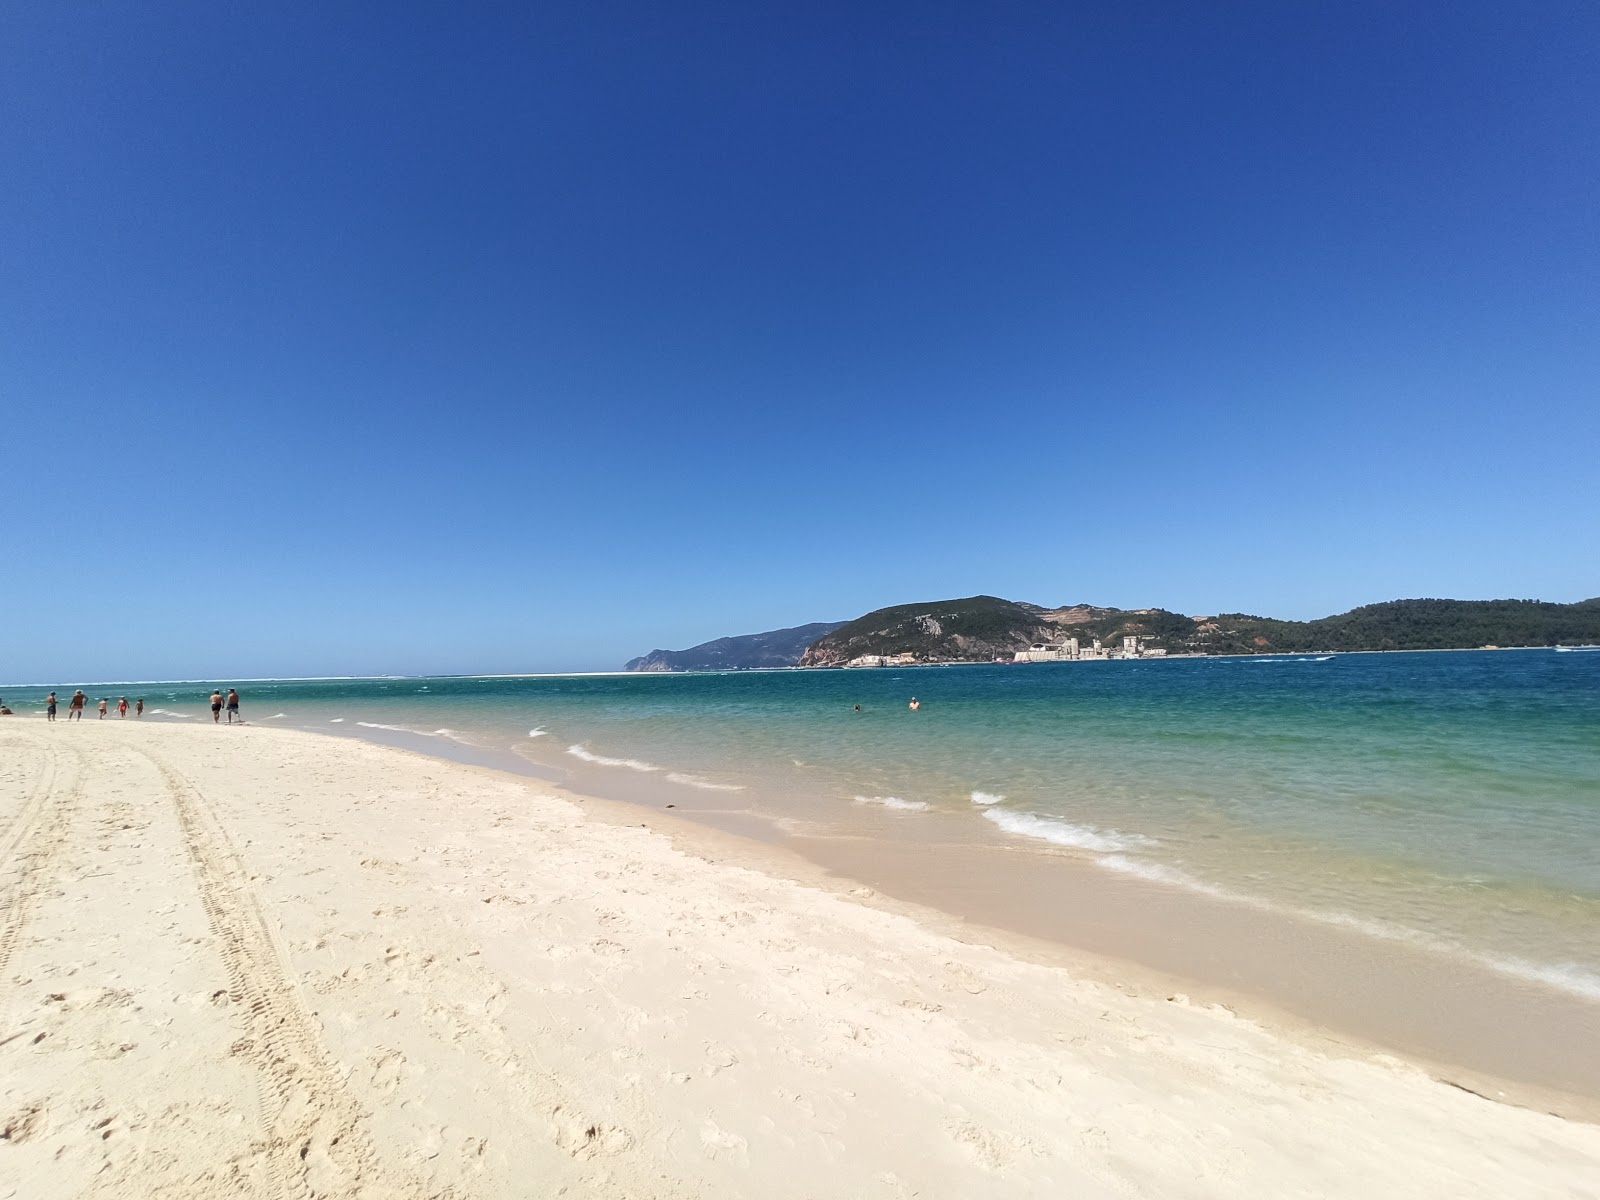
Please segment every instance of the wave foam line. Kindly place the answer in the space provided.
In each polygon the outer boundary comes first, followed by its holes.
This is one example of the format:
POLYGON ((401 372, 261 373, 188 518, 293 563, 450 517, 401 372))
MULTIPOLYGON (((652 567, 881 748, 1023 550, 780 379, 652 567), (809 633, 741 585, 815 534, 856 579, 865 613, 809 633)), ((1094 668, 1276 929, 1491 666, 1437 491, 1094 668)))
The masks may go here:
POLYGON ((970 795, 971 802, 975 805, 986 806, 1000 803, 1005 800, 1005 795, 984 792, 979 790, 973 790, 970 795))
POLYGON ((620 759, 595 754, 589 751, 581 744, 573 744, 567 748, 567 753, 581 760, 598 765, 617 767, 648 773, 663 770, 657 765, 633 759, 620 759))
POLYGON ((675 772, 667 774, 666 779, 671 782, 704 790, 724 792, 735 792, 744 790, 744 785, 721 783, 708 780, 692 775, 675 772))
POLYGON ((287 715, 286 713, 280 712, 265 718, 263 718, 268 720, 275 719, 284 719, 287 715))
POLYGON ((406 733, 418 736, 437 736, 437 734, 395 725, 374 722, 358 721, 354 723, 361 727, 406 733))
POLYGON ((1540 984, 1587 1000, 1600 1002, 1600 973, 1579 963, 1542 963, 1515 956, 1501 956, 1472 949, 1454 941, 1398 924, 1344 913, 1320 911, 1295 905, 1278 904, 1262 898, 1212 885, 1175 869, 1118 855, 1106 855, 1095 860, 1098 866, 1157 883, 1177 887, 1241 905, 1357 932, 1379 940, 1413 945, 1439 955, 1467 961, 1508 978, 1540 984))
POLYGON ((875 804, 892 810, 903 811, 926 811, 931 807, 927 802, 908 800, 893 796, 868 796, 856 795, 853 800, 858 804, 875 804))
POLYGON ((193 714, 181 713, 158 708, 152 708, 148 710, 152 715, 159 715, 179 718, 182 719, 192 719, 193 714))
POLYGON ((1043 840, 1059 845, 1102 853, 1112 853, 1152 844, 1150 840, 1142 837, 1075 824, 1058 818, 1003 809, 989 808, 981 815, 1008 833, 1043 840))
POLYGON ((541 728, 535 728, 529 731, 528 736, 530 738, 535 738, 549 736, 549 732, 541 728))

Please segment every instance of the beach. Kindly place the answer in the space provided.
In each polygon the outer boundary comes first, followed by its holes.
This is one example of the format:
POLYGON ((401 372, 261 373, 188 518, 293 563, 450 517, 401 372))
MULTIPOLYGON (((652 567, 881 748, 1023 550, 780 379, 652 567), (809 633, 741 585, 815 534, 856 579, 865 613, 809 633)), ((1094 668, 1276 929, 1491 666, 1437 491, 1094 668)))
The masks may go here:
POLYGON ((1307 1029, 1250 1018, 1101 961, 1049 961, 887 900, 762 864, 761 848, 631 806, 565 794, 542 782, 377 745, 286 729, 93 722, 75 726, 0 720, 0 1196, 1020 1196, 1573 1196, 1591 1193, 1600 1174, 1600 1126, 1478 1096, 1400 1058, 1307 1029))

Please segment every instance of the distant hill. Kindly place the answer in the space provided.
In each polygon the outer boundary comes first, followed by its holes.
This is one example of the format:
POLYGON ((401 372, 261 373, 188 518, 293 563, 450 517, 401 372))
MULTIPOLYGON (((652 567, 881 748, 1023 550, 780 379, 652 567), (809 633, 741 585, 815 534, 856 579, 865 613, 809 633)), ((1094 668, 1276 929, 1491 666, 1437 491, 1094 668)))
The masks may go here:
POLYGON ((907 656, 914 661, 986 661, 1007 657, 1035 642, 1055 642, 1075 636, 1086 646, 1096 637, 1113 648, 1128 634, 1150 639, 1148 646, 1174 653, 1232 654, 1328 651, 1452 649, 1494 645, 1508 647, 1600 643, 1600 597, 1568 605, 1528 600, 1463 601, 1435 599, 1400 600, 1360 607, 1349 612, 1302 623, 1242 614, 1193 617, 1162 609, 1122 610, 1081 604, 1054 609, 988 596, 882 608, 840 627, 808 648, 800 663, 810 666, 839 665, 862 656, 907 656))
POLYGON ((797 665, 809 645, 840 627, 841 622, 823 622, 760 633, 721 638, 679 651, 656 649, 625 664, 625 670, 654 672, 785 667, 797 665))
POLYGON ((1199 622, 1195 647, 1214 653, 1246 653, 1256 651, 1330 650, 1335 651, 1456 649, 1489 645, 1519 647, 1600 642, 1600 597, 1570 604, 1523 600, 1464 601, 1443 599, 1407 599, 1363 606, 1341 614, 1302 623, 1239 614, 1222 614, 1199 622))
POLYGON ((990 661, 997 657, 1006 658, 1035 642, 1056 642, 1075 635, 1086 645, 1099 636, 1108 643, 1132 633, 1156 639, 1150 644, 1176 649, 1195 634, 1193 619, 1161 609, 1121 610, 1081 604, 1054 609, 982 595, 961 599, 895 606, 877 610, 842 626, 809 647, 800 663, 806 666, 839 665, 862 656, 910 656, 916 661, 990 661))
POLYGON ((1461 649, 1489 645, 1513 647, 1600 643, 1600 597, 1568 605, 1529 600, 1462 601, 1439 599, 1407 599, 1369 605, 1336 615, 1301 623, 1239 613, 1193 617, 1163 609, 1124 610, 1081 604, 1051 609, 989 595, 882 608, 848 623, 819 624, 710 642, 686 651, 656 651, 628 663, 627 670, 688 670, 756 666, 836 666, 864 656, 898 657, 910 662, 1008 661, 1015 652, 1037 642, 1055 643, 1074 636, 1087 648, 1097 637, 1109 648, 1118 648, 1124 636, 1137 635, 1169 653, 1235 654, 1331 651, 1461 649))

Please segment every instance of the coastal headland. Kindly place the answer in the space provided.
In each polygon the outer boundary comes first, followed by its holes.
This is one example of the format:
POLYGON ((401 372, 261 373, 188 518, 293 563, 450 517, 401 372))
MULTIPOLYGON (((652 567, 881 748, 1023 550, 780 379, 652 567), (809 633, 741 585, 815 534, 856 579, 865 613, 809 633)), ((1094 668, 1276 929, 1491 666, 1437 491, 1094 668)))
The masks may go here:
POLYGON ((708 832, 513 776, 367 743, 283 729, 108 723, 54 726, 0 722, 0 1176, 18 1196, 743 1196, 1547 1196, 1584 1194, 1600 1176, 1600 1126, 1477 1096, 1398 1058, 1267 1023, 1099 965, 1052 963, 958 937, 904 908, 782 876, 708 832))

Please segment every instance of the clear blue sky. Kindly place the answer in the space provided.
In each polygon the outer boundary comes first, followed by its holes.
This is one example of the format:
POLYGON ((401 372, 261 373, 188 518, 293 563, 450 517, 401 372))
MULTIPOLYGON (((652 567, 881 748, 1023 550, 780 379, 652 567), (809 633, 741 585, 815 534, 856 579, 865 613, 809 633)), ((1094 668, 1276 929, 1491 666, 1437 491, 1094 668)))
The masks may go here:
POLYGON ((0 680, 610 668, 653 647, 855 614, 886 604, 987 592, 1020 599, 1308 617, 1402 596, 1586 598, 1600 590, 1600 7, 1592 3, 647 5, 585 2, 535 5, 7 5, 0 17, 0 680))

